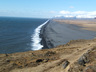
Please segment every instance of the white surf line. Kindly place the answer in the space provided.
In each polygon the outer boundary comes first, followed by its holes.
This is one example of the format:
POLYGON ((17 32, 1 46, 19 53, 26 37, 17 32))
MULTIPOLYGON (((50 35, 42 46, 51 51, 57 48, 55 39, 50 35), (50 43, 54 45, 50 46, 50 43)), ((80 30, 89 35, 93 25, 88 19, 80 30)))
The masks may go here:
POLYGON ((40 43, 42 39, 39 37, 40 31, 42 27, 43 26, 48 23, 49 20, 48 20, 42 24, 35 29, 34 34, 30 37, 32 37, 32 43, 33 41, 32 46, 32 50, 38 50, 42 49, 43 45, 40 44, 40 43))

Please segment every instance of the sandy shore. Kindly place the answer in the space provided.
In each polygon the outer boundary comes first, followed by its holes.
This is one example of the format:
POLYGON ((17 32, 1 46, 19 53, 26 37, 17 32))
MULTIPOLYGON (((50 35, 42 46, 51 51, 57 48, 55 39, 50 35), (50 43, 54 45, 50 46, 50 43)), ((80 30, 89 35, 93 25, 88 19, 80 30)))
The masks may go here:
MULTIPOLYGON (((43 27, 41 30, 41 35, 42 41, 41 42, 44 46, 43 50, 44 49, 47 48, 51 48, 56 47, 56 46, 65 44, 71 40, 84 39, 92 39, 96 37, 96 31, 92 31, 86 30, 84 30, 88 28, 89 30, 89 27, 92 28, 90 26, 88 27, 88 26, 86 23, 86 25, 82 23, 86 22, 86 20, 80 21, 82 20, 50 20, 50 22, 44 26, 43 27), (83 28, 80 26, 85 26, 83 25, 87 26, 87 28, 83 28)), ((89 22, 88 20, 87 22, 89 22)), ((92 27, 94 27, 93 25, 92 27)))
POLYGON ((59 22, 61 22, 62 25, 64 23, 68 24, 72 24, 77 25, 83 27, 81 29, 93 31, 96 31, 96 19, 83 20, 78 19, 76 20, 60 20, 56 19, 58 20, 55 19, 54 21, 59 22))

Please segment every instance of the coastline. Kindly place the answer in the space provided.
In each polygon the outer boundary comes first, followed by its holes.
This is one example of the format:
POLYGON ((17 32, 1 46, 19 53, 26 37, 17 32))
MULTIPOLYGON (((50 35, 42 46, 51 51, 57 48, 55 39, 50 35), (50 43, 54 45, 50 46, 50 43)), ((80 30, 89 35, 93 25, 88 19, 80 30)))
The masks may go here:
POLYGON ((32 36, 32 42, 33 40, 32 48, 33 52, 34 50, 38 50, 42 49, 43 45, 40 43, 42 39, 41 40, 40 34, 41 28, 49 22, 49 20, 47 20, 47 21, 40 25, 34 30, 34 34, 32 36))
POLYGON ((96 37, 96 32, 95 31, 91 31, 82 29, 82 27, 77 25, 74 23, 75 24, 70 24, 69 22, 69 24, 65 22, 60 22, 63 21, 62 19, 59 23, 58 19, 56 22, 53 18, 53 20, 50 20, 47 24, 42 27, 40 33, 40 37, 42 38, 41 43, 44 47, 43 48, 43 49, 52 48, 56 47, 56 46, 65 44, 71 40, 86 39, 92 39, 96 37))
POLYGON ((44 48, 41 50, 33 51, 23 52, 8 54, 0 54, 0 72, 82 72, 80 71, 85 72, 91 71, 96 72, 96 39, 92 39, 96 36, 95 35, 93 31, 82 30, 80 26, 67 24, 65 23, 61 24, 60 22, 56 22, 52 20, 51 19, 48 23, 43 26, 40 32, 40 37, 43 38, 41 42, 42 45, 44 45, 44 48), (70 39, 66 41, 67 36, 70 39), (79 38, 85 38, 85 39, 81 39, 79 38), (80 39, 79 40, 77 40, 78 38, 80 39), (88 40, 85 40, 86 38, 88 40), (72 40, 73 38, 74 40, 72 40), (75 36, 75 39, 74 38, 75 36), (48 49, 49 48, 51 49, 48 49))

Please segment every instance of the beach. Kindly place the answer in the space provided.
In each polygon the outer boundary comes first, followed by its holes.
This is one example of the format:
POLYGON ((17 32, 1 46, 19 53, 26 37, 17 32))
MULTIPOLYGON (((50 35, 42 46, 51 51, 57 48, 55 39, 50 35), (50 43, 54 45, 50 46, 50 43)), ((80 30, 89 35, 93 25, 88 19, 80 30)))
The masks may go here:
POLYGON ((93 31, 96 31, 96 19, 87 19, 83 20, 85 19, 80 19, 68 20, 59 20, 57 19, 56 21, 56 19, 53 21, 60 22, 62 25, 63 23, 76 25, 82 27, 81 29, 93 31))
POLYGON ((65 44, 71 40, 84 39, 92 39, 96 37, 96 31, 92 31, 95 30, 96 26, 95 22, 94 24, 94 26, 88 23, 90 22, 94 22, 96 21, 94 20, 89 20, 91 21, 87 20, 60 20, 52 19, 54 20, 50 20, 49 23, 48 23, 42 27, 40 35, 42 39, 41 44, 45 45, 44 46, 43 49, 47 48, 51 48, 56 47, 56 46, 65 44), (87 24, 84 23, 85 21, 86 23, 87 24))

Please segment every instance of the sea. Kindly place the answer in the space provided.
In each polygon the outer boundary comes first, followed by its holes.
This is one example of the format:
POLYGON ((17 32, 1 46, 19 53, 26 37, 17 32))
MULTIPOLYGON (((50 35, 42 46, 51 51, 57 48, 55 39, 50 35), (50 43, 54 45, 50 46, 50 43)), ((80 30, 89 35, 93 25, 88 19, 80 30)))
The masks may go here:
POLYGON ((39 36, 40 31, 43 25, 45 25, 48 21, 48 19, 36 18, 26 18, 10 17, 0 17, 0 54, 5 53, 7 54, 10 53, 23 52, 33 50, 38 50, 42 49, 43 46, 40 44, 41 38, 39 36))

